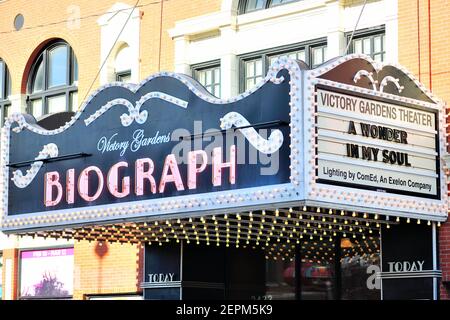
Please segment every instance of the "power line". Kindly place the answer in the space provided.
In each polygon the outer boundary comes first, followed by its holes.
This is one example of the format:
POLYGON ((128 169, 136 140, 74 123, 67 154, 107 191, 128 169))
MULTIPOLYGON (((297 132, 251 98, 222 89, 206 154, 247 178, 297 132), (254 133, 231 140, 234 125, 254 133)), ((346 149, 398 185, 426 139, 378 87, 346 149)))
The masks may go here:
POLYGON ((349 40, 344 54, 347 54, 351 43, 352 43, 353 38, 356 30, 358 26, 359 22, 364 10, 367 3, 367 0, 365 0, 363 5, 359 16, 357 20, 354 28, 349 40))
POLYGON ((162 45, 162 37, 163 21, 163 17, 164 1, 161 1, 160 12, 160 27, 159 42, 159 46, 158 65, 158 71, 161 71, 161 63, 162 45))
POLYGON ((107 61, 107 60, 112 52, 121 35, 129 21, 134 11, 138 6, 140 0, 137 0, 135 4, 127 18, 125 22, 117 36, 109 51, 101 65, 97 73, 85 95, 82 101, 83 103, 89 94, 95 82, 100 74, 100 73, 107 61))
POLYGON ((4 4, 10 1, 11 0, 0 0, 0 5, 3 4, 4 4))
MULTIPOLYGON (((73 22, 75 20, 85 20, 91 18, 100 17, 106 14, 116 14, 120 12, 129 10, 131 8, 124 8, 122 9, 92 14, 76 18, 61 20, 44 24, 34 25, 35 26, 24 27, 19 30, 12 29, 8 31, 0 31, 0 35, 3 34, 9 34, 27 30, 31 30, 45 27, 50 26, 61 24, 69 22, 73 22)), ((162 2, 166 2, 170 0, 162 0, 160 1, 155 1, 148 3, 139 5, 135 8, 133 8, 133 9, 145 7, 152 5, 160 4, 162 2)), ((10 1, 11 0, 5 0, 5 2, 0 2, 0 4, 10 1)))

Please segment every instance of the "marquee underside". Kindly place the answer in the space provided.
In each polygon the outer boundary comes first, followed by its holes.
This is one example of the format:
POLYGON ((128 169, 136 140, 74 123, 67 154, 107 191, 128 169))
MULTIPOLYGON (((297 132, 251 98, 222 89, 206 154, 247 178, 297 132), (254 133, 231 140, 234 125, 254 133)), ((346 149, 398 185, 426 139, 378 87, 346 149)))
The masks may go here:
MULTIPOLYGON (((162 245, 181 242, 231 247, 249 247, 264 250, 267 258, 282 259, 293 259, 297 245, 314 247, 314 243, 328 243, 332 246, 337 239, 346 238, 376 248, 379 236, 382 228, 390 228, 400 223, 425 224, 431 227, 433 223, 429 221, 414 220, 409 218, 390 218, 389 216, 324 208, 300 206, 276 209, 239 212, 235 213, 166 219, 150 219, 138 222, 129 222, 99 225, 84 225, 79 227, 21 233, 18 236, 27 236, 95 242, 100 244, 113 243, 119 243, 162 245)), ((334 254, 326 253, 326 244, 311 250, 310 258, 316 260, 331 259, 334 254)))

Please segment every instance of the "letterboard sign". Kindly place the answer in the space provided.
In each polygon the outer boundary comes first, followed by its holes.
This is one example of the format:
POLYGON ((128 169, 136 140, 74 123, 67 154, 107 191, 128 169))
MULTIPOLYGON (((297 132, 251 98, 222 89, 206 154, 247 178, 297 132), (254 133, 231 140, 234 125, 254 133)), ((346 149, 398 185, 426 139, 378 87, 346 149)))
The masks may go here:
POLYGON ((382 65, 363 55, 356 54, 331 60, 316 69, 305 71, 305 130, 310 138, 305 141, 306 158, 316 165, 306 171, 305 181, 311 181, 308 185, 308 199, 318 205, 324 202, 337 204, 338 208, 422 219, 436 219, 444 221, 447 216, 447 199, 446 177, 443 172, 444 164, 440 156, 445 153, 445 109, 443 103, 432 94, 406 70, 400 66, 382 65))
POLYGON ((318 157, 319 161, 318 178, 325 183, 333 183, 372 190, 384 190, 394 193, 415 195, 421 197, 439 198, 439 166, 437 148, 436 112, 423 110, 410 106, 376 100, 372 97, 365 97, 329 88, 317 87, 318 125, 318 157))

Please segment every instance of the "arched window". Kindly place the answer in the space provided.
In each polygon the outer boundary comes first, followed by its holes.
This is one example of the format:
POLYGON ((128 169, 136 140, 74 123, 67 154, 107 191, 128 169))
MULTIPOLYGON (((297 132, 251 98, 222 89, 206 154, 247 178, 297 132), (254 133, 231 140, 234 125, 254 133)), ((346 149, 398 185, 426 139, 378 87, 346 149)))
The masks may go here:
POLYGON ((125 44, 118 51, 116 55, 114 66, 115 77, 115 81, 126 82, 131 82, 131 51, 129 46, 125 44))
POLYGON ((11 94, 11 80, 9 72, 6 64, 0 57, 0 113, 1 125, 3 125, 4 119, 8 116, 10 104, 9 97, 11 94))
POLYGON ((78 66, 76 57, 71 47, 65 41, 58 41, 52 43, 44 49, 35 61, 32 67, 28 80, 28 113, 31 113, 36 119, 46 114, 68 111, 75 111, 78 107, 78 66))
POLYGON ((241 14, 250 12, 258 10, 266 9, 272 7, 288 3, 294 2, 300 0, 241 0, 239 4, 239 11, 241 14))

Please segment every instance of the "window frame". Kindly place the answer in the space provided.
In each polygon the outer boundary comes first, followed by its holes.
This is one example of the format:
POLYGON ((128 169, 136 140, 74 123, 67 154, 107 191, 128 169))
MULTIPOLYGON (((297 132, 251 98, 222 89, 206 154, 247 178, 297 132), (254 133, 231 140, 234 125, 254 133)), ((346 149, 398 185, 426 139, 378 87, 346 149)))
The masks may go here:
MULTIPOLYGON (((48 246, 34 247, 30 247, 20 248, 18 251, 18 259, 17 280, 16 293, 19 300, 73 300, 73 292, 72 295, 54 297, 30 297, 22 296, 21 293, 22 266, 22 252, 31 251, 55 250, 62 249, 70 249, 75 247, 74 244, 61 244, 63 245, 48 246)), ((74 256, 75 258, 75 253, 74 256)), ((75 269, 75 264, 74 267, 75 269)))
POLYGON ((48 100, 53 97, 65 95, 66 101, 65 112, 77 110, 78 106, 71 106, 71 95, 78 92, 78 79, 75 80, 74 74, 79 75, 78 69, 76 73, 74 67, 78 68, 78 62, 75 54, 71 46, 66 41, 59 40, 46 46, 34 61, 27 80, 27 113, 34 115, 32 102, 40 99, 42 102, 41 117, 49 114, 48 109, 48 100), (50 51, 61 45, 66 45, 68 56, 66 63, 67 72, 66 77, 66 84, 52 87, 49 87, 49 55, 50 51), (42 91, 36 92, 33 93, 33 86, 37 73, 38 68, 42 62, 43 66, 43 85, 44 87, 42 91))
MULTIPOLYGON (((256 78, 261 77, 262 80, 265 76, 265 72, 264 71, 266 68, 266 64, 263 62, 266 61, 269 65, 270 56, 266 55, 268 56, 259 56, 252 58, 246 59, 242 61, 242 73, 240 70, 239 75, 239 85, 240 93, 244 92, 244 91, 249 89, 247 88, 246 90, 247 81, 252 78, 254 79, 255 84, 257 83, 256 78), (261 61, 262 68, 262 72, 261 75, 256 75, 256 63, 257 61, 261 61), (247 73, 247 63, 251 63, 250 62, 254 65, 252 66, 253 72, 253 76, 248 76, 247 73), (240 90, 242 86, 243 90, 240 90)), ((239 64, 241 65, 241 61, 239 64)))
POLYGON ((264 0, 265 2, 265 4, 263 8, 247 10, 247 5, 249 0, 241 0, 240 2, 239 0, 238 10, 239 14, 243 14, 250 13, 263 10, 288 4, 301 1, 302 0, 293 0, 289 1, 286 3, 272 4, 272 0, 264 0))
POLYGON ((220 98, 222 93, 222 84, 221 79, 222 73, 221 66, 221 62, 218 58, 217 60, 210 61, 203 63, 195 64, 191 66, 191 73, 193 78, 200 83, 198 76, 197 77, 198 72, 217 68, 219 69, 219 77, 218 82, 214 82, 215 77, 213 71, 212 75, 213 83, 212 87, 216 86, 218 83, 219 87, 219 93, 218 97, 215 93, 210 92, 202 83, 202 85, 209 93, 218 98, 220 98))
POLYGON ((129 77, 131 79, 132 72, 131 69, 126 70, 120 71, 115 73, 115 81, 120 82, 124 82, 123 79, 125 77, 129 77))
POLYGON ((0 124, 2 128, 5 123, 5 120, 8 115, 9 117, 9 112, 11 105, 10 101, 6 100, 7 101, 1 101, 0 104, 0 115, 1 119, 0 124))
POLYGON ((0 88, 0 125, 3 126, 4 124, 6 115, 8 114, 7 109, 11 107, 11 100, 10 102, 9 97, 11 94, 11 77, 6 62, 2 59, 0 59, 1 65, 3 69, 3 84, 0 88))
MULTIPOLYGON (((118 48, 113 60, 113 67, 114 73, 113 75, 114 81, 119 82, 124 82, 122 79, 127 76, 132 80, 132 67, 128 58, 127 61, 126 66, 127 67, 118 69, 117 66, 117 62, 120 54, 126 50, 128 50, 128 53, 132 52, 131 51, 131 47, 127 44, 129 43, 122 43, 118 48)), ((124 56, 128 57, 128 54, 124 56)))
POLYGON ((0 301, 2 300, 3 290, 3 277, 4 271, 3 256, 3 252, 4 251, 0 250, 0 268, 2 272, 0 274, 0 289, 1 287, 0 294, 0 301))
POLYGON ((249 61, 260 59, 261 57, 263 70, 262 79, 267 75, 268 69, 270 65, 270 57, 276 55, 281 55, 289 53, 293 51, 298 51, 305 50, 305 61, 309 66, 312 59, 312 49, 318 47, 327 46, 327 38, 325 37, 293 44, 266 49, 261 50, 248 53, 238 56, 239 62, 238 73, 239 71, 239 92, 241 93, 251 88, 246 88, 246 67, 245 63, 249 61))
POLYGON ((327 44, 324 44, 320 45, 310 46, 309 53, 310 55, 308 65, 312 68, 316 68, 328 60, 326 60, 327 51, 328 47, 327 44), (322 62, 318 64, 314 64, 312 63, 313 57, 312 51, 313 49, 317 49, 319 48, 322 52, 322 56, 323 60, 322 62))
MULTIPOLYGON (((355 31, 353 38, 349 46, 349 54, 355 53, 354 46, 354 41, 360 39, 370 37, 371 43, 371 52, 368 56, 373 59, 374 51, 373 53, 374 43, 374 37, 378 35, 382 35, 386 38, 386 29, 385 25, 379 25, 379 26, 362 29, 355 31)), ((352 32, 345 33, 346 45, 348 46, 352 33, 352 32)), ((387 51, 385 47, 383 47, 383 54, 383 58, 382 62, 385 61, 387 51)))

